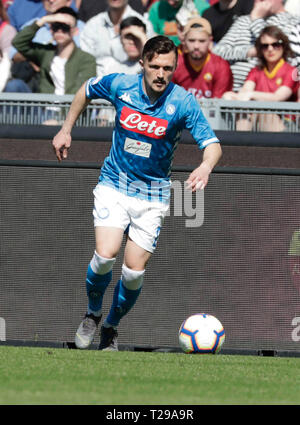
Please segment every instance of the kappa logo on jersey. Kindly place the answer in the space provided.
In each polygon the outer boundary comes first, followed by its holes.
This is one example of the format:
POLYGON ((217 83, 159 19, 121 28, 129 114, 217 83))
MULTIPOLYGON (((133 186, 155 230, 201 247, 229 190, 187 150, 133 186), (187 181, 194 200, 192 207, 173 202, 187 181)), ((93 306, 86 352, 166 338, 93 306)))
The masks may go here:
POLYGON ((132 109, 127 107, 123 107, 120 118, 120 122, 123 128, 127 130, 130 130, 136 133, 142 134, 154 138, 159 139, 165 136, 168 124, 168 121, 164 119, 149 116, 136 111, 132 109))
POLYGON ((123 94, 120 96, 119 95, 119 99, 120 99, 128 103, 131 103, 132 105, 132 101, 130 95, 131 94, 125 93, 123 94))

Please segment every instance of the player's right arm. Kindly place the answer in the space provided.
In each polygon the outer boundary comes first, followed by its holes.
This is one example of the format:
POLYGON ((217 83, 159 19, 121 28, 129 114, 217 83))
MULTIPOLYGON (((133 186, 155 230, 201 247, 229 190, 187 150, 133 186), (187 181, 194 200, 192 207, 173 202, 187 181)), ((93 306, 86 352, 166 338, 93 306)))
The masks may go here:
POLYGON ((74 125, 79 116, 89 103, 90 99, 87 98, 85 88, 86 84, 85 82, 77 92, 71 104, 69 111, 60 131, 56 135, 53 139, 52 144, 56 156, 59 162, 60 161, 67 158, 68 154, 68 149, 70 148, 72 139, 71 136, 71 132, 74 125))
POLYGON ((110 74, 102 78, 100 77, 93 77, 83 84, 76 94, 72 102, 65 121, 61 129, 54 138, 52 144, 54 150, 57 158, 60 161, 67 158, 68 150, 71 145, 71 132, 74 125, 79 116, 92 99, 104 99, 112 103, 113 103, 118 80, 117 76, 120 75, 122 78, 122 74, 110 74))

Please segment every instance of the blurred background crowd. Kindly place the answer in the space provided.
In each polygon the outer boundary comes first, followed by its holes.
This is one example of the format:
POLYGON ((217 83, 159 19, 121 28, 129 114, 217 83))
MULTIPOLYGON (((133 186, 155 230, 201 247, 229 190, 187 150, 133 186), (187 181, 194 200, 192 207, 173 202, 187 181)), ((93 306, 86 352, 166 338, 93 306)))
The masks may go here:
POLYGON ((132 74, 141 72, 139 62, 145 42, 154 35, 164 35, 171 38, 177 46, 179 54, 178 66, 173 80, 199 98, 222 98, 231 100, 300 101, 300 0, 104 0, 0 0, 0 88, 2 92, 54 93, 59 95, 74 94, 85 80, 94 75, 101 77, 117 71, 132 74))

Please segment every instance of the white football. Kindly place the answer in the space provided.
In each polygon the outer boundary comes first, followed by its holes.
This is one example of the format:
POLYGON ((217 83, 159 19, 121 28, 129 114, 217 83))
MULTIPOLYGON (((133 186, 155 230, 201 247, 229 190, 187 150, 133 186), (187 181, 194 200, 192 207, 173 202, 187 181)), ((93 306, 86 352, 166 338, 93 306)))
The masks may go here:
POLYGON ((219 352, 225 340, 225 332, 222 323, 215 317, 209 314, 201 313, 188 317, 182 324, 179 330, 179 344, 181 348, 185 353, 204 354, 215 354, 219 352))

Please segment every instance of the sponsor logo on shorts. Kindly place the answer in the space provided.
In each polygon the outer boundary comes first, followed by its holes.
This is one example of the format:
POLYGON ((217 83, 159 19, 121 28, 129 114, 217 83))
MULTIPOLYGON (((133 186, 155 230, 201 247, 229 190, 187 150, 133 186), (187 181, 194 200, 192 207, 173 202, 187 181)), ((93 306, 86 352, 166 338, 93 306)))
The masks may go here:
POLYGON ((99 211, 99 218, 105 220, 103 219, 107 219, 108 218, 110 214, 108 208, 104 207, 102 207, 99 211))

